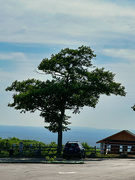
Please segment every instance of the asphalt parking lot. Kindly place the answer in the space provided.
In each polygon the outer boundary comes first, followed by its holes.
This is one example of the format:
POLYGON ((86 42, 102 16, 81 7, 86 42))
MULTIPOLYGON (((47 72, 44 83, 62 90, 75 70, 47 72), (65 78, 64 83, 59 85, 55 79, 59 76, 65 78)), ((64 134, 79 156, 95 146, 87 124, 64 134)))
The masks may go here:
POLYGON ((56 164, 34 163, 0 163, 0 179, 3 180, 70 180, 77 180, 81 179, 86 180, 92 179, 90 180, 97 180, 101 179, 106 180, 135 180, 135 159, 86 159, 83 164, 56 164))

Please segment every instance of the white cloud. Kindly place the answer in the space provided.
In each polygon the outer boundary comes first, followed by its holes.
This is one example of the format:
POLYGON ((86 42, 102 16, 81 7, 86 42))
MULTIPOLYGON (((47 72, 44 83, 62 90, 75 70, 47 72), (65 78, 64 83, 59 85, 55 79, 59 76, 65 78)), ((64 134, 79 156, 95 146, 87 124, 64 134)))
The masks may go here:
POLYGON ((61 14, 59 13, 73 15, 84 17, 83 16, 99 17, 104 16, 110 15, 108 16, 117 16, 121 17, 126 16, 135 17, 135 12, 133 7, 127 7, 129 6, 124 7, 117 4, 113 3, 113 1, 104 1, 98 0, 94 1, 84 0, 73 1, 71 0, 67 1, 61 0, 54 0, 50 1, 46 0, 38 0, 40 1, 32 0, 23 0, 23 3, 25 7, 25 10, 30 11, 35 11, 41 14, 43 13, 56 14, 61 14))
POLYGON ((135 64, 135 50, 133 49, 104 49, 103 52, 105 55, 113 57, 117 59, 118 61, 118 58, 122 59, 124 62, 126 60, 127 63, 132 62, 132 64, 135 64))
POLYGON ((107 70, 108 70, 114 73, 115 74, 115 78, 116 82, 118 82, 122 83, 123 87, 124 85, 128 96, 127 100, 129 98, 133 98, 129 100, 132 101, 135 97, 134 91, 135 93, 135 83, 134 79, 135 75, 135 50, 133 49, 105 49, 101 51, 105 58, 106 56, 106 61, 100 61, 100 63, 97 62, 97 66, 106 68, 104 69, 107 70))
POLYGON ((24 53, 20 52, 14 52, 12 53, 0 53, 0 60, 5 60, 18 61, 26 61, 27 59, 24 53))
POLYGON ((135 8, 128 6, 123 6, 112 2, 114 1, 101 1, 97 0, 93 1, 84 0, 75 1, 51 0, 53 1, 45 0, 22 0, 15 0, 11 1, 7 0, 4 4, 1 0, 1 7, 0 5, 1 12, 1 16, 0 41, 13 42, 30 42, 62 44, 77 44, 86 44, 93 43, 96 41, 105 41, 116 33, 120 33, 120 36, 126 33, 130 34, 135 35, 134 16, 135 18, 135 8))

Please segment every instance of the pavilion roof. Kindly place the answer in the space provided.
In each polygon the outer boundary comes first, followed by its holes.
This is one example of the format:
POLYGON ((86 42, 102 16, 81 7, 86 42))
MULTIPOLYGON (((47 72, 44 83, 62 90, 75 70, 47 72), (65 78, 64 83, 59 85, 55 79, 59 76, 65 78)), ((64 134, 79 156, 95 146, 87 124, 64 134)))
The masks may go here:
POLYGON ((119 132, 103 139, 96 142, 97 143, 107 143, 112 144, 116 143, 119 144, 124 143, 131 144, 131 143, 135 144, 135 134, 131 132, 128 130, 123 130, 119 132))

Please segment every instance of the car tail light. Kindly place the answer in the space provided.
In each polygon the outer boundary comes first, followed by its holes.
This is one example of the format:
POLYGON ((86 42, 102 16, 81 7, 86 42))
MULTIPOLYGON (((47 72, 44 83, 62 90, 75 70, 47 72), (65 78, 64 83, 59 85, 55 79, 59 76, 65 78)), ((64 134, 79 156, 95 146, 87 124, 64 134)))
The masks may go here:
POLYGON ((80 148, 78 147, 74 148, 77 150, 80 150, 80 148))

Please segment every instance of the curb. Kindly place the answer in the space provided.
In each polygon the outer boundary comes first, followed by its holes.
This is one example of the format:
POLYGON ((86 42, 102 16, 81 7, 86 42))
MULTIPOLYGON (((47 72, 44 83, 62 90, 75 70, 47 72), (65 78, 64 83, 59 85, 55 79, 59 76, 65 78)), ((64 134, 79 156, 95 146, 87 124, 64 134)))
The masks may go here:
POLYGON ((4 161, 2 162, 1 160, 0 164, 3 163, 36 163, 49 164, 84 164, 84 161, 68 161, 70 162, 66 161, 61 162, 59 161, 4 161))

